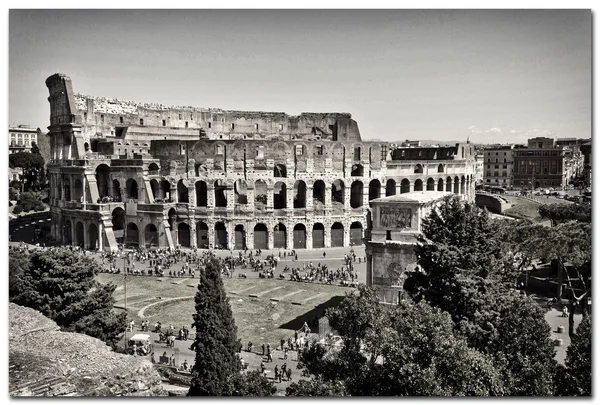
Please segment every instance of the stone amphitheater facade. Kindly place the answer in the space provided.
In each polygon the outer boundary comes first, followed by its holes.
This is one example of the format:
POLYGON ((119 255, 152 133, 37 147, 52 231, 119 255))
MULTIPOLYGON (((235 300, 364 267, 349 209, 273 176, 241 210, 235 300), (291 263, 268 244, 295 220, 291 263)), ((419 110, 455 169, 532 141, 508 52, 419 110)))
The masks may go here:
POLYGON ((169 107, 159 104, 140 103, 74 94, 70 77, 57 73, 46 80, 51 110, 49 132, 52 156, 48 165, 53 238, 65 244, 79 245, 86 249, 115 250, 120 242, 130 246, 248 249, 307 249, 361 245, 366 227, 370 200, 409 191, 447 190, 474 199, 474 147, 468 143, 442 148, 402 148, 391 150, 387 142, 362 141, 357 123, 347 113, 306 113, 296 116, 275 112, 252 112, 186 107, 169 107))

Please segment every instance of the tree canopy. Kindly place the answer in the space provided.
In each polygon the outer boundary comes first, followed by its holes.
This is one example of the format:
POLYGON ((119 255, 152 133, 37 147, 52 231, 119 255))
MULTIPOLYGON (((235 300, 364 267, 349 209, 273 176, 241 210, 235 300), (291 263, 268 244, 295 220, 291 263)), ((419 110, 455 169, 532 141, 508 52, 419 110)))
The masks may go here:
POLYGON ((125 313, 118 315, 113 311, 114 299, 112 295, 116 288, 114 284, 99 284, 94 278, 98 271, 97 263, 91 258, 83 256, 66 248, 54 248, 50 250, 36 250, 28 254, 11 252, 9 262, 10 285, 9 294, 10 302, 35 309, 56 322, 63 330, 87 334, 102 340, 115 347, 126 327, 125 313))
POLYGON ((254 374, 240 375, 241 364, 236 354, 240 346, 236 336, 237 330, 229 302, 223 284, 218 260, 212 258, 200 272, 200 277, 195 299, 195 305, 196 313, 193 317, 193 326, 196 331, 196 338, 191 347, 196 353, 195 363, 192 369, 192 383, 187 396, 273 395, 274 385, 263 376, 254 374))

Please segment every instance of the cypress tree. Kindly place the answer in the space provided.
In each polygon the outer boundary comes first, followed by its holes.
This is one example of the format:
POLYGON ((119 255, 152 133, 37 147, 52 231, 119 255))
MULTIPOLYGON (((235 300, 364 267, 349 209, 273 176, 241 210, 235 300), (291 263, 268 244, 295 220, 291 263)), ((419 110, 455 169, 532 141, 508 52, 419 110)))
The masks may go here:
POLYGON ((198 288, 195 298, 195 312, 193 326, 196 331, 196 338, 191 348, 196 352, 196 357, 192 372, 192 381, 188 396, 228 396, 233 394, 234 388, 234 382, 240 371, 240 363, 235 353, 238 346, 236 335, 237 331, 229 302, 223 284, 220 273, 218 260, 212 259, 201 272, 198 288))

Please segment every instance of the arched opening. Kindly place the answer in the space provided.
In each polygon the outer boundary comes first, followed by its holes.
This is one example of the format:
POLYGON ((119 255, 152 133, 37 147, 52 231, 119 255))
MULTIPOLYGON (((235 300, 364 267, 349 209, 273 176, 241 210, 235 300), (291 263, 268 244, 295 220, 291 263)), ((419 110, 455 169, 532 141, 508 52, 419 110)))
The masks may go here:
POLYGON ((276 164, 274 167, 274 177, 279 178, 286 178, 287 176, 287 170, 285 165, 281 164, 276 164))
POLYGON ((178 232, 178 244, 183 247, 191 247, 190 232, 190 228, 188 224, 184 222, 180 222, 182 223, 179 223, 177 228, 178 232))
POLYGON ((71 187, 70 180, 69 178, 65 178, 63 181, 64 196, 64 200, 67 201, 71 201, 71 187))
POLYGON ((110 194, 110 187, 111 183, 110 176, 111 171, 109 166, 105 164, 101 164, 96 168, 95 175, 98 190, 100 198, 108 197, 110 194))
POLYGON ((268 249, 268 229, 266 225, 262 223, 257 223, 254 228, 254 249, 268 249))
POLYGON ((96 250, 99 248, 98 243, 98 228, 96 224, 92 223, 91 223, 88 228, 88 249, 92 250, 96 250))
POLYGON ((235 226, 234 230, 235 236, 234 249, 239 250, 245 250, 246 246, 246 233, 244 229, 244 225, 239 224, 235 226))
POLYGON ((353 246, 361 246, 363 243, 362 236, 363 238, 363 228, 361 223, 359 222, 353 222, 350 227, 350 245, 353 246))
POLYGON ((278 223, 274 228, 274 248, 276 249, 280 248, 281 249, 285 249, 286 247, 287 236, 286 233, 286 228, 284 224, 280 223, 278 223))
POLYGON ((363 194, 364 186, 362 182, 360 181, 354 181, 351 185, 351 187, 350 206, 353 208, 357 208, 363 206, 363 194))
POLYGON ((423 183, 421 179, 417 179, 414 184, 414 191, 423 191, 423 183))
POLYGON ((312 236, 313 248, 323 248, 325 247, 325 243, 324 226, 322 223, 315 223, 313 226, 312 232, 312 236))
POLYGON ((335 222, 332 226, 331 231, 331 247, 343 247, 344 245, 344 229, 343 225, 339 222, 335 222))
POLYGON ((324 209, 325 203, 325 183, 321 180, 317 180, 313 185, 313 208, 316 210, 320 210, 324 209))
POLYGON ((155 163, 151 163, 148 167, 149 175, 158 175, 159 173, 159 166, 155 163))
POLYGON ((207 194, 207 186, 206 182, 202 181, 199 181, 195 183, 196 200, 196 205, 199 207, 206 207, 207 205, 208 198, 207 194))
POLYGON ((417 164, 415 167, 414 172, 415 174, 419 174, 423 173, 423 166, 421 164, 417 164))
POLYGON ((118 180, 114 179, 112 182, 112 194, 116 201, 121 201, 122 192, 121 191, 120 183, 118 180))
POLYGON ((75 229, 75 233, 76 239, 75 244, 83 249, 85 248, 84 243, 84 226, 81 222, 77 222, 76 225, 75 229))
POLYGON ((443 193, 444 189, 444 184, 443 179, 440 178, 438 181, 438 184, 437 191, 442 191, 443 193))
POLYGON ((410 192, 410 181, 407 179, 403 179, 401 182, 401 193, 406 193, 410 192))
POLYGON ((123 208, 117 207, 112 212, 112 227, 114 235, 116 239, 117 243, 122 244, 124 243, 125 216, 125 212, 123 208))
POLYGON ((247 196, 247 189, 246 182, 243 180, 236 180, 234 183, 234 189, 235 203, 238 204, 245 205, 248 203, 247 196))
POLYGON ((386 183, 386 196, 391 196, 396 195, 396 184, 395 180, 391 179, 388 179, 386 183))
POLYGON ((175 224, 178 216, 177 215, 175 208, 171 208, 168 213, 168 221, 171 231, 174 231, 175 229, 175 224))
POLYGON ((139 243, 139 237, 138 226, 134 223, 128 223, 127 225, 125 239, 125 245, 128 246, 137 247, 139 243))
POLYGON ((345 187, 343 181, 338 179, 339 180, 335 180, 332 184, 332 194, 331 192, 332 203, 337 204, 335 203, 343 205, 344 203, 344 197, 345 187))
POLYGON ((351 173, 351 177, 360 177, 364 176, 364 168, 362 165, 358 164, 354 164, 352 167, 351 173))
POLYGON ((177 186, 178 202, 181 203, 189 203, 189 195, 187 186, 184 184, 183 180, 179 180, 177 186))
POLYGON ((439 164, 438 167, 437 171, 438 173, 442 173, 444 172, 444 168, 443 164, 439 164))
POLYGON ((137 181, 131 178, 126 181, 126 185, 127 197, 129 199, 134 199, 134 200, 138 199, 138 186, 137 181))
POLYGON ((215 203, 215 207, 227 207, 227 201, 226 194, 227 186, 225 181, 223 180, 216 180, 214 184, 215 203))
POLYGON ((98 152, 98 148, 99 142, 98 140, 92 140, 91 143, 91 151, 94 152, 98 152))
POLYGON ((295 182, 294 187, 294 198, 293 202, 294 204, 294 208, 306 208, 306 184, 303 180, 299 180, 295 182))
POLYGON ((160 199, 159 194, 159 184, 157 180, 156 179, 152 179, 150 182, 151 189, 152 193, 152 196, 156 203, 157 198, 158 199, 160 199))
POLYGON ((287 201, 286 190, 286 185, 282 182, 278 182, 274 184, 273 193, 273 197, 274 209, 281 209, 286 208, 287 201))
POLYGON ((267 204, 268 199, 267 195, 268 191, 266 182, 262 180, 257 180, 255 183, 255 209, 260 210, 264 210, 267 204))
POLYGON ((201 249, 208 249, 209 247, 208 228, 207 224, 201 221, 199 221, 196 226, 197 238, 197 247, 201 249))
POLYGON ((465 194, 465 187, 466 181, 464 176, 461 177, 460 194, 465 194))
POLYGON ((304 224, 297 224, 294 226, 293 233, 293 248, 296 249, 306 249, 306 228, 304 224))
POLYGON ((226 227, 224 223, 222 222, 217 222, 215 225, 215 232, 216 246, 214 246, 218 249, 228 249, 228 237, 226 227))
POLYGON ((83 202, 83 184, 81 179, 77 178, 74 183, 74 200, 83 202))
POLYGON ((446 182, 446 190, 444 191, 451 192, 452 192, 452 179, 451 177, 447 177, 446 182))
POLYGON ((145 228, 145 235, 144 233, 145 239, 145 247, 147 248, 158 247, 159 245, 158 234, 157 227, 153 224, 148 224, 145 228))
POLYGON ((369 184, 369 201, 373 200, 381 197, 381 185, 380 181, 375 179, 376 180, 372 180, 369 184))
POLYGON ((64 244, 67 245, 72 245, 73 240, 72 239, 72 225, 70 220, 66 220, 63 226, 64 244))
POLYGON ((452 191, 456 194, 459 194, 460 184, 460 180, 458 176, 455 176, 454 181, 454 190, 452 191))
POLYGON ((89 143, 87 142, 84 143, 84 148, 85 152, 89 152, 90 150, 89 143))
POLYGON ((166 180, 162 180, 160 183, 161 199, 162 197, 165 201, 169 201, 171 197, 171 186, 170 182, 166 180))
POLYGON ((427 191, 435 191, 435 180, 433 178, 429 178, 427 181, 427 183, 426 187, 427 191))

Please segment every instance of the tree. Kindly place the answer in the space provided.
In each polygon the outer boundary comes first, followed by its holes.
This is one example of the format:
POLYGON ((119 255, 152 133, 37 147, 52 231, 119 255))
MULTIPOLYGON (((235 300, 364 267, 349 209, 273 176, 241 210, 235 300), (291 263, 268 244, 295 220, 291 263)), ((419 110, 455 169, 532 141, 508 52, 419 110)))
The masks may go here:
POLYGON ((98 266, 94 260, 64 248, 56 248, 51 250, 37 250, 26 256, 26 259, 19 258, 22 254, 10 253, 9 267, 10 277, 9 297, 11 302, 35 309, 56 322, 62 330, 83 333, 102 340, 115 347, 126 327, 125 314, 116 314, 113 310, 114 301, 113 294, 116 286, 112 284, 103 285, 94 280, 98 272, 98 266))
POLYGON ((242 396, 246 397, 251 396, 258 397, 271 396, 275 394, 277 390, 273 382, 264 377, 261 372, 255 370, 245 373, 239 373, 233 377, 233 396, 242 396))
POLYGON ((308 380, 301 380, 291 383, 286 389, 286 396, 309 397, 339 397, 346 396, 344 387, 341 382, 330 382, 326 383, 319 379, 315 378, 308 380))
POLYGON ((318 395, 323 394, 384 396, 397 395, 410 396, 423 395, 446 396, 482 395, 503 395, 502 381, 490 358, 469 347, 463 338, 455 334, 454 325, 449 315, 424 303, 414 304, 403 301, 396 307, 387 307, 378 303, 375 291, 361 286, 357 295, 347 295, 339 306, 326 312, 331 324, 343 337, 343 346, 339 350, 327 349, 320 345, 313 345, 301 353, 299 366, 305 376, 313 376, 316 382, 291 385, 287 395, 318 395))
POLYGON ((592 366, 592 336, 591 317, 588 316, 583 318, 576 331, 567 350, 565 365, 557 367, 557 390, 555 394, 569 396, 591 396, 592 390, 592 382, 591 378, 592 366))
POLYGON ((575 220, 575 221, 591 223, 592 216, 591 205, 581 204, 547 204, 539 206, 539 213, 542 218, 546 218, 551 220, 553 227, 561 223, 575 220))
POLYGON ((24 212, 28 212, 32 210, 44 210, 44 205, 38 197, 36 193, 30 192, 24 192, 20 194, 19 203, 23 208, 24 212))
POLYGON ((29 151, 33 154, 40 155, 40 150, 36 143, 37 142, 32 142, 31 145, 31 151, 29 151))
POLYGON ((40 185, 44 182, 40 180, 40 175, 42 174, 44 165, 44 159, 40 154, 36 154, 25 152, 20 152, 9 155, 9 168, 22 168, 23 172, 23 177, 25 181, 24 187, 26 191, 31 189, 35 190, 40 189, 40 185))
POLYGON ((490 220, 485 212, 478 211, 471 205, 451 199, 444 202, 423 221, 423 236, 418 239, 416 255, 422 270, 409 273, 404 285, 405 290, 409 291, 417 302, 424 301, 450 314, 456 332, 465 338, 469 347, 489 356, 502 376, 504 388, 509 395, 549 395, 552 391, 552 380, 554 365, 554 349, 549 339, 550 331, 540 307, 533 300, 509 293, 516 279, 518 267, 514 265, 514 253, 511 245, 504 240, 504 236, 490 220), (528 333, 515 333, 523 329, 518 325, 533 325, 525 328, 528 333))
POLYGON ((236 390, 234 386, 234 380, 240 372, 241 365, 236 354, 237 343, 236 332, 237 331, 228 299, 225 292, 220 272, 219 262, 213 257, 201 271, 195 302, 196 313, 193 317, 193 326, 196 330, 196 338, 191 347, 196 353, 196 359, 192 371, 192 383, 187 396, 225 396, 233 394, 236 390))

